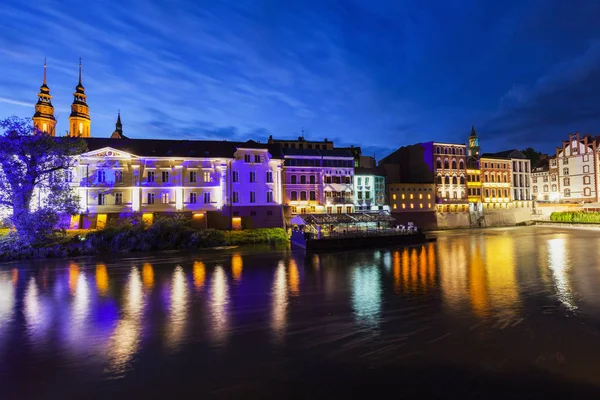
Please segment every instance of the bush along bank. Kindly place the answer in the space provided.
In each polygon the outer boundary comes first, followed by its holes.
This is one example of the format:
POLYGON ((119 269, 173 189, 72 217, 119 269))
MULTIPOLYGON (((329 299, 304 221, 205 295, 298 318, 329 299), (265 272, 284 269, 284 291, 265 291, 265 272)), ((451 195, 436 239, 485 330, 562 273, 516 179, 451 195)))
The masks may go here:
POLYGON ((593 223, 600 224, 600 212, 592 212, 574 211, 576 212, 568 211, 563 212, 553 212, 550 216, 550 220, 554 222, 577 223, 593 223))
POLYGON ((197 230, 189 226, 189 221, 176 218, 157 218, 153 224, 149 226, 145 225, 141 220, 128 220, 122 221, 117 225, 107 226, 104 230, 94 231, 68 239, 58 236, 49 238, 47 242, 30 245, 22 245, 16 238, 10 237, 5 238, 0 244, 0 261, 23 259, 75 256, 78 255, 90 255, 102 253, 131 252, 165 250, 189 250, 225 246, 264 243, 286 243, 288 239, 285 230, 278 228, 269 228, 238 231, 225 231, 210 229, 197 230))

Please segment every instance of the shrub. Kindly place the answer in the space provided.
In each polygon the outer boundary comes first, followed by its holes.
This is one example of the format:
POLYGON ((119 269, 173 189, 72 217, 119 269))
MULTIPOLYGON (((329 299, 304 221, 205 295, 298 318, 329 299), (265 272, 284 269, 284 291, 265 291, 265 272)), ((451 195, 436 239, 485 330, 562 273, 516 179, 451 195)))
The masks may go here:
POLYGON ((600 212, 569 211, 563 212, 553 212, 550 216, 550 220, 556 222, 579 223, 600 223, 600 212))

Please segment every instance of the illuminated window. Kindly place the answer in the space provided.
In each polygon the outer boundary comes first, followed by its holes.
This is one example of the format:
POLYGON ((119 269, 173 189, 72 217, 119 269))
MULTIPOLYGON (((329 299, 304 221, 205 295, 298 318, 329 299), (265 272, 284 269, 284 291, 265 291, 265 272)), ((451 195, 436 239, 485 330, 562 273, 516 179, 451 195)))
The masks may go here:
POLYGON ((196 204, 197 202, 197 193, 193 192, 190 193, 189 203, 192 204, 196 204))
POLYGON ((393 200, 396 200, 397 197, 396 194, 393 194, 392 197, 393 200))
POLYGON ((168 204, 169 202, 169 194, 167 193, 162 193, 161 196, 161 202, 164 204, 168 204))
POLYGON ((42 131, 44 132, 48 132, 47 123, 43 123, 43 126, 42 131))
POLYGON ((233 192, 232 193, 232 202, 235 203, 239 203, 239 193, 235 191, 233 192))
POLYGON ((406 204, 402 204, 402 208, 405 209, 406 208, 406 204))
POLYGON ((332 214, 333 210, 334 209, 330 206, 326 207, 326 213, 328 214, 332 214))
POLYGON ((115 200, 115 205, 121 205, 123 201, 123 194, 120 192, 116 192, 115 195, 114 202, 115 200))
POLYGON ((405 194, 402 194, 402 199, 405 199, 405 194))
POLYGON ((297 213, 297 207, 293 206, 291 209, 292 213, 295 213, 293 214, 297 213))
POLYGON ((423 203, 420 203, 419 206, 421 208, 423 208, 423 203))
POLYGON ((105 203, 105 195, 101 193, 99 193, 98 196, 98 205, 104 205, 105 203))
POLYGON ((162 171, 162 182, 164 183, 169 181, 169 172, 167 171, 162 171))
POLYGON ((414 196, 411 192, 410 197, 411 200, 412 198, 413 200, 414 196))
POLYGON ((153 193, 148 193, 147 196, 147 204, 154 204, 155 202, 155 194, 153 193))
POLYGON ((237 171, 233 171, 232 174, 232 182, 239 182, 239 172, 237 171))
POLYGON ((397 209, 397 205, 395 204, 393 204, 393 208, 394 210, 397 209))
POLYGON ((426 207, 431 208, 431 203, 428 203, 428 206, 426 207))
POLYGON ((115 182, 118 183, 122 183, 123 181, 123 172, 119 170, 115 171, 115 182))
POLYGON ((255 203, 256 201, 256 192, 252 191, 250 193, 250 201, 251 203, 255 203))
POLYGON ((204 192, 203 196, 204 204, 209 204, 211 203, 211 199, 210 192, 204 192))
POLYGON ((410 205, 411 210, 412 209, 414 208, 414 204, 412 202, 410 205))
POLYGON ((431 194, 428 194, 427 197, 427 199, 431 199, 431 194))
POLYGON ((423 195, 421 194, 419 194, 419 199, 422 199, 423 197, 423 195))
POLYGON ((210 172, 206 171, 203 174, 204 182, 212 182, 212 177, 210 172))
POLYGON ((272 203, 273 201, 273 191, 267 191, 266 194, 266 202, 268 203, 272 203))
POLYGON ((83 132, 83 125, 80 121, 79 126, 79 134, 81 135, 83 132))

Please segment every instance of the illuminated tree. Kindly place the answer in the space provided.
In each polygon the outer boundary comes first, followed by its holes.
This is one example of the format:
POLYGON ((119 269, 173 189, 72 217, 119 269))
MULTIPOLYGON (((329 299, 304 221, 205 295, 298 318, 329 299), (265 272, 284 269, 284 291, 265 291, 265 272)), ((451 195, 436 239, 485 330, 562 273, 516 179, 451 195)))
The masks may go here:
POLYGON ((29 119, 22 119, 14 116, 0 121, 0 127, 4 132, 0 137, 0 208, 9 215, 8 220, 16 229, 19 239, 26 243, 31 243, 42 240, 50 234, 58 223, 60 214, 74 214, 78 212, 78 200, 75 194, 70 188, 66 173, 75 163, 74 156, 86 151, 86 144, 80 139, 68 137, 55 137, 35 131, 29 119))

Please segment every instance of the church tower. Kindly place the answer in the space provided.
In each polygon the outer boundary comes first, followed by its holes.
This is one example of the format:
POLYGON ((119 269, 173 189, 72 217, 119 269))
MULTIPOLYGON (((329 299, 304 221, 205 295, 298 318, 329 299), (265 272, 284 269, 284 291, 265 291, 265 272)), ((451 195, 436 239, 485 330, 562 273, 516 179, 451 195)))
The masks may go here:
POLYGON ((118 113, 118 117, 115 125, 116 129, 115 130, 110 137, 112 139, 127 139, 127 138, 123 133, 123 129, 120 116, 120 110, 118 113))
POLYGON ((50 89, 47 85, 47 72, 46 60, 44 60, 44 71, 43 82, 38 95, 38 100, 35 106, 35 113, 32 119, 35 130, 35 133, 42 133, 54 136, 55 132, 56 121, 54 115, 54 108, 51 101, 50 89))
POLYGON ((89 109, 86 98, 85 90, 82 84, 82 67, 81 60, 80 58, 79 69, 79 81, 74 94, 74 99, 71 108, 71 113, 69 119, 69 124, 70 128, 69 133, 70 136, 86 137, 90 137, 90 124, 91 122, 89 114, 89 109))
POLYGON ((479 159, 480 153, 480 149, 477 135, 473 125, 472 126, 471 133, 469 137, 469 141, 468 154, 469 157, 474 157, 478 159, 479 159))

